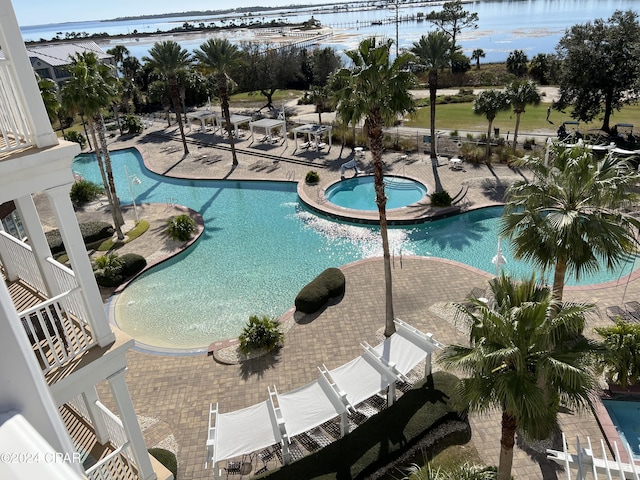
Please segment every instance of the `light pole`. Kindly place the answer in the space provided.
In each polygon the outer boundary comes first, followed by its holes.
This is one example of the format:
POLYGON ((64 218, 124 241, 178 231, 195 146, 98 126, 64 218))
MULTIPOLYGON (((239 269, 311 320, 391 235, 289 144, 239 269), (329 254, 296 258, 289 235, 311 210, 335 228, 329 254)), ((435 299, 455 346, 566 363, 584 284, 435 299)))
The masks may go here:
POLYGON ((495 265, 496 269, 496 277, 500 276, 499 275, 499 271, 502 266, 506 265, 507 262, 502 252, 501 245, 501 239, 502 238, 498 237, 498 241, 497 254, 493 257, 492 262, 495 265))
POLYGON ((135 175, 131 175, 128 170, 126 164, 124 167, 130 193, 132 200, 135 215, 136 219, 136 224, 140 223, 139 222, 139 217, 133 189, 133 185, 140 185, 141 183, 140 179, 135 175))

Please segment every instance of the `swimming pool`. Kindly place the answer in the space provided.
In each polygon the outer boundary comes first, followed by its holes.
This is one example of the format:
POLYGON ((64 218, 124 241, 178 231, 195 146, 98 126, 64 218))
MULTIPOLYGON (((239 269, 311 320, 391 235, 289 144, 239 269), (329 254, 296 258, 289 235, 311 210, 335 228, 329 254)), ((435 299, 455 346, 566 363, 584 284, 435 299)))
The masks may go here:
MULTIPOLYGON (((374 176, 369 175, 339 181, 328 187, 325 192, 325 196, 328 201, 341 207, 353 209, 370 211, 378 209, 375 199, 374 176)), ((420 201, 427 193, 427 188, 418 181, 408 178, 396 176, 384 176, 385 194, 387 198, 386 209, 392 209, 404 207, 420 201)))
POLYGON ((622 440, 628 442, 631 449, 636 459, 640 459, 640 402, 634 401, 611 400, 603 399, 602 402, 606 409, 622 440))
MULTIPOLYGON (((292 306, 299 290, 322 270, 382 254, 379 228, 329 220, 306 210, 298 200, 295 182, 280 182, 215 180, 179 180, 160 176, 145 169, 138 151, 131 149, 111 152, 116 187, 123 204, 131 202, 124 166, 142 182, 133 188, 138 203, 167 202, 170 198, 201 213, 205 223, 205 233, 191 248, 140 276, 121 294, 114 310, 119 327, 142 343, 166 348, 188 348, 205 347, 214 341, 237 336, 251 314, 279 316, 292 306)), ((498 223, 502 207, 493 207, 415 226, 389 228, 390 249, 396 254, 443 257, 492 273, 496 270, 491 261, 496 252, 498 223)), ((94 157, 83 155, 74 160, 73 169, 89 180, 102 183, 94 157)), ((503 253, 508 262, 504 270, 517 277, 528 276, 531 269, 526 263, 514 261, 507 242, 503 242, 503 253)), ((630 272, 632 265, 628 264, 625 270, 614 275, 603 272, 583 279, 583 284, 608 281, 630 272)))

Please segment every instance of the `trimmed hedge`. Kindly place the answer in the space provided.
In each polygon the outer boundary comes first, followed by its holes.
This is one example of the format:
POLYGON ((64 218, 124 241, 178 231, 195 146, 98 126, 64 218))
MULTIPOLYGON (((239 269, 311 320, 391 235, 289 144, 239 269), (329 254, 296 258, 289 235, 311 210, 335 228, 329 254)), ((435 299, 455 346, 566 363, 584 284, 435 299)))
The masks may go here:
MULTIPOLYGON (((451 421, 466 421, 450 404, 458 378, 446 372, 441 371, 433 374, 400 397, 395 404, 370 418, 363 424, 344 437, 318 451, 262 477, 272 480, 289 479, 360 479, 367 478, 379 469, 393 462, 439 427, 451 421)), ((464 432, 453 431, 437 443, 439 449, 450 445, 469 442, 470 430, 464 432)))
POLYGON ((176 455, 172 452, 168 450, 161 448, 150 448, 148 451, 150 455, 151 455, 155 458, 173 474, 175 480, 177 480, 177 462, 176 455))
POLYGON ((344 294, 346 286, 346 282, 343 272, 337 268, 328 268, 320 274, 300 291, 295 300, 295 306, 298 311, 305 313, 313 313, 317 311, 331 298, 344 294))
POLYGON ((122 262, 122 266, 121 273, 124 277, 129 277, 136 274, 146 267, 147 263, 145 258, 138 254, 132 253, 128 253, 119 257, 122 262))
MULTIPOLYGON (((85 245, 100 241, 110 237, 114 234, 114 229, 109 223, 105 222, 92 221, 79 224, 80 229, 83 239, 85 245)), ((45 233, 51 252, 55 255, 64 252, 65 248, 59 230, 55 229, 45 233)))

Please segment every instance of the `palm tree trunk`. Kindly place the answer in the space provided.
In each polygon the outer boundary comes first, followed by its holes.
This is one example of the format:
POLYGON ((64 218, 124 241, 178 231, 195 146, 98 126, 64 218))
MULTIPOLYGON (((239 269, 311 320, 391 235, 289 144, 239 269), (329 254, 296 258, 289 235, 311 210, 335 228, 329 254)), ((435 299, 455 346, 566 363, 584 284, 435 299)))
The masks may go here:
POLYGON ((565 280, 566 270, 567 268, 566 259, 562 257, 557 257, 556 264, 554 274, 554 279, 553 284, 552 295, 555 300, 561 301, 563 296, 563 292, 565 280))
POLYGON ((516 123, 514 132, 513 145, 513 150, 515 153, 517 146, 517 140, 519 128, 521 117, 521 113, 520 111, 516 111, 516 123))
POLYGON ((505 411, 503 411, 502 418, 501 448, 500 453, 497 480, 511 480, 511 474, 513 459, 513 450, 515 442, 515 435, 517 424, 516 419, 505 411))
POLYGON ((232 156, 232 164, 235 168, 239 163, 237 157, 235 146, 235 140, 232 134, 232 128, 230 119, 229 100, 229 95, 227 85, 227 79, 226 74, 221 74, 219 80, 219 90, 221 101, 221 105, 226 125, 232 156))
POLYGON ((171 93, 172 101, 174 107, 183 145, 184 149, 184 154, 187 155, 189 154, 188 146, 187 145, 181 113, 179 94, 179 88, 178 90, 177 80, 174 78, 170 80, 170 89, 171 93))
POLYGON ((367 118, 366 122, 373 160, 374 170, 374 180, 376 195, 376 202, 378 206, 380 229, 382 240, 384 268, 385 288, 385 326, 384 335, 388 337, 395 333, 392 281, 391 265, 386 214, 386 205, 387 199, 385 193, 382 156, 383 146, 383 129, 382 131, 383 120, 378 113, 373 113, 367 118))
POLYGON ((437 86, 437 69, 431 69, 429 76, 430 107, 430 133, 431 137, 430 150, 430 156, 432 161, 437 159, 436 144, 436 137, 435 139, 436 132, 435 128, 436 108, 437 86))
POLYGON ((489 120, 486 142, 485 163, 489 164, 490 152, 491 132, 493 119, 489 120))
POLYGON ((109 190, 111 197, 111 210, 114 221, 114 225, 118 239, 123 241, 124 237, 121 227, 124 223, 116 190, 113 175, 111 162, 107 144, 104 123, 101 113, 97 113, 94 117, 94 123, 97 129, 101 147, 104 157, 104 162, 107 179, 107 189, 109 190))

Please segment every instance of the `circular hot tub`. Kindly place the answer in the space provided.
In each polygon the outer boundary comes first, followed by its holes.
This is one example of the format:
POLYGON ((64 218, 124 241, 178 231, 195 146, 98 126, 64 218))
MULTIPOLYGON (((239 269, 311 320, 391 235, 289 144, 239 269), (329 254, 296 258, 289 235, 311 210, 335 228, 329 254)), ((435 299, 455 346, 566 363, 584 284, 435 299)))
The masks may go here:
MULTIPOLYGON (((350 209, 372 211, 378 209, 375 199, 374 176, 364 176, 342 180, 328 187, 325 192, 325 199, 335 205, 350 209)), ((418 181, 409 178, 396 176, 384 176, 385 192, 387 199, 386 209, 401 208, 419 202, 427 193, 427 187, 418 181)))

